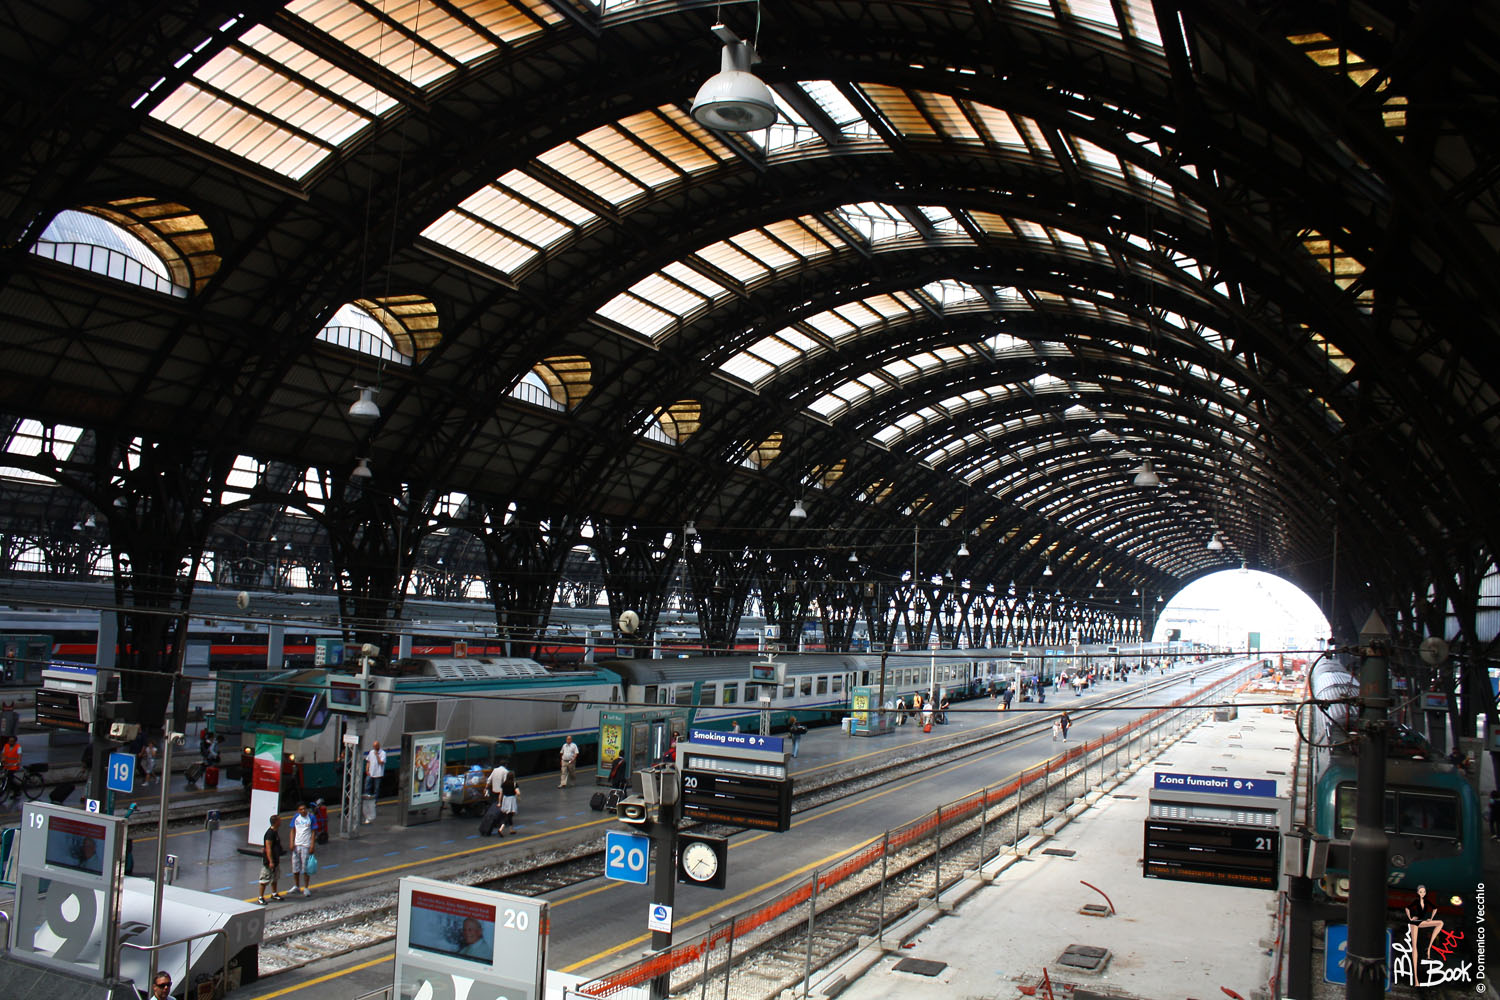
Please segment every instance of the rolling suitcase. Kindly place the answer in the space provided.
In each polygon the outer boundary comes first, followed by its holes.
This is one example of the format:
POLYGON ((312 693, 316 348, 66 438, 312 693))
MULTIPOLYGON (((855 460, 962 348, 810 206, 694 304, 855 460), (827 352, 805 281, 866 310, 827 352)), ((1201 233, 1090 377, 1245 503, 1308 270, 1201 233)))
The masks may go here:
POLYGON ((603 792, 596 792, 591 797, 589 802, 590 808, 594 811, 602 811, 606 800, 606 794, 603 792))
POLYGON ((217 765, 207 765, 203 771, 204 784, 206 788, 216 788, 219 782, 220 770, 217 765))
POLYGON ((185 772, 185 779, 189 786, 195 785, 200 778, 204 776, 205 766, 200 762, 189 765, 185 772))
POLYGON ((481 836, 490 836, 496 831, 503 819, 503 814, 500 809, 498 803, 491 802, 487 807, 479 825, 478 831, 481 836))

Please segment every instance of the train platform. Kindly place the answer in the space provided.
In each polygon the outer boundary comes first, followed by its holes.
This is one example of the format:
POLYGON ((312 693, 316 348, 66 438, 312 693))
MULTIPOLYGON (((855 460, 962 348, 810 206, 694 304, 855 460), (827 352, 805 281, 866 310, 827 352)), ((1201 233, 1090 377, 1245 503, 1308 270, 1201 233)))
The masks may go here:
POLYGON ((1252 709, 1232 721, 1216 721, 1211 713, 1120 779, 1075 802, 1054 823, 1032 831, 1016 850, 1003 853, 942 898, 937 909, 925 909, 885 932, 883 948, 874 943, 813 977, 811 995, 846 1000, 951 1000, 955 997, 1129 997, 1144 998, 1235 996, 1251 999, 1268 995, 1277 894, 1269 891, 1145 878, 1142 871, 1144 827, 1154 775, 1160 771, 1278 781, 1278 795, 1286 795, 1297 737, 1292 717, 1275 710, 1252 709))
MULTIPOLYGON (((285 858, 279 887, 284 898, 268 915, 270 925, 281 919, 280 909, 306 909, 314 899, 351 906, 375 884, 393 893, 396 877, 413 874, 458 880, 486 867, 543 854, 562 856, 598 838, 615 822, 613 814, 590 809, 590 797, 598 790, 591 766, 581 769, 576 784, 560 789, 556 771, 523 776, 515 829, 503 837, 480 837, 477 817, 456 817, 445 809, 438 821, 410 827, 401 826, 396 798, 380 799, 373 824, 359 824, 355 838, 341 838, 339 803, 329 801, 331 841, 317 848, 319 865, 311 896, 290 898, 290 860, 285 858)), ((257 846, 264 830, 249 831, 244 814, 249 798, 237 781, 214 790, 187 787, 176 766, 169 787, 167 850, 177 856, 176 885, 246 899, 255 899, 259 860, 239 851, 257 846), (211 841, 200 822, 209 809, 219 809, 227 817, 211 841)), ((849 735, 836 726, 817 726, 801 739, 798 756, 789 762, 794 776, 803 781, 844 773, 876 759, 885 759, 992 724, 1007 714, 995 710, 997 702, 983 699, 958 704, 946 723, 925 734, 915 719, 878 740, 849 735)), ((138 873, 155 848, 159 785, 153 783, 115 800, 115 814, 134 801, 132 845, 138 873)), ((1019 718, 1027 708, 1081 707, 1096 698, 1126 690, 1139 681, 1107 682, 1078 700, 1071 695, 1052 696, 1045 705, 1017 704, 1009 715, 1019 718)), ((294 808, 282 810, 282 842, 290 847, 290 819, 294 808)), ((66 804, 80 805, 78 792, 66 804)), ((182 756, 196 761, 196 751, 182 756)))

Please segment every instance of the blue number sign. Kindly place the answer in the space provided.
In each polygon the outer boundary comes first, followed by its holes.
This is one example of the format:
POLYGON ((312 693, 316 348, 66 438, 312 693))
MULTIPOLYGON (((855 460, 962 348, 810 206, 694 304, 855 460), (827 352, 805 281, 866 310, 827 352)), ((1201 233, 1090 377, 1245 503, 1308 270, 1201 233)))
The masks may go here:
POLYGON ((108 790, 126 793, 133 792, 133 782, 136 759, 133 754, 116 752, 110 754, 108 765, 107 786, 108 790))
POLYGON ((648 836, 624 832, 608 831, 606 837, 606 857, 605 876, 610 879, 639 884, 648 884, 650 841, 648 836))

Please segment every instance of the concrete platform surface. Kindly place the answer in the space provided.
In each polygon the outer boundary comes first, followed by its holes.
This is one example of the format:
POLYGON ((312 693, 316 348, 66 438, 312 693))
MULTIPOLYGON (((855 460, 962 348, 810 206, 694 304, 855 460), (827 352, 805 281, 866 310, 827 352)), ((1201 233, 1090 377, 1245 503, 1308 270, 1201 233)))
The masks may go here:
POLYGON ((1084 996, 1083 990, 1104 996, 1152 998, 1223 997, 1222 987, 1248 999, 1264 995, 1272 974, 1270 951, 1277 898, 1275 892, 1144 878, 1141 863, 1150 789, 1157 771, 1277 780, 1277 795, 1288 794, 1296 736, 1291 716, 1248 708, 1236 721, 1215 723, 1210 715, 1104 795, 1049 838, 1037 835, 1024 845, 1030 855, 997 859, 985 868, 995 876, 992 885, 970 888, 951 913, 921 927, 897 928, 886 936, 887 953, 871 948, 825 970, 811 982, 815 996, 836 994, 843 1000, 955 1000, 1044 996, 1044 969, 1055 997, 1084 996), (1062 956, 1075 945, 1108 951, 1102 970, 1088 973, 1065 963, 1062 956), (1113 903, 1113 916, 1085 916, 1084 905, 1113 903))

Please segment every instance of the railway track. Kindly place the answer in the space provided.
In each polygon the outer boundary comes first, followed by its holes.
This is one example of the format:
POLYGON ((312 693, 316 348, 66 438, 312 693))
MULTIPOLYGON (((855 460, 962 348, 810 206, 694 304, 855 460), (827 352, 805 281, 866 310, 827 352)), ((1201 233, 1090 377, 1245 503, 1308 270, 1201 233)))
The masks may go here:
MULTIPOLYGON (((1176 675, 1151 680, 1144 686, 1076 709, 1068 702, 1011 711, 1015 724, 996 731, 956 734, 953 738, 896 748, 876 766, 850 774, 833 772, 795 790, 793 813, 799 813, 844 799, 887 782, 893 773, 933 768, 980 753, 995 751, 1048 730, 1057 711, 1066 704, 1074 718, 1131 705, 1178 681, 1176 675)), ((302 909, 270 927, 259 951, 260 981, 294 971, 316 960, 333 958, 394 940, 396 919, 395 887, 331 906, 302 909)), ((522 895, 540 896, 598 879, 603 875, 603 833, 597 838, 550 856, 511 859, 474 869, 455 881, 522 895)), ((866 926, 869 921, 852 910, 845 919, 851 929, 866 926)), ((723 828, 721 832, 736 834, 737 828, 723 828)), ((905 865, 894 873, 898 876, 911 866, 905 865)))

